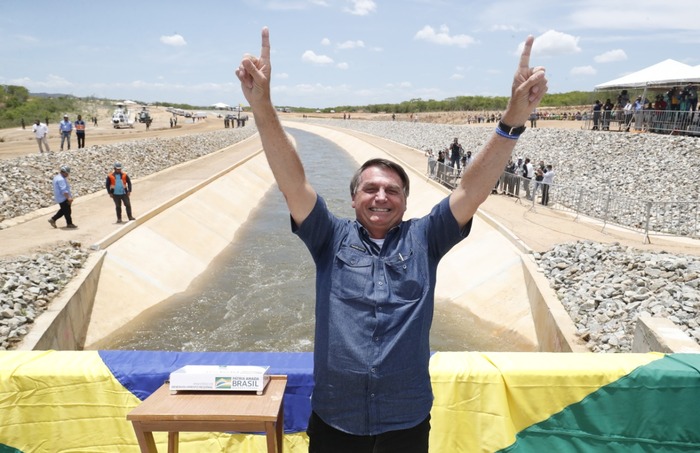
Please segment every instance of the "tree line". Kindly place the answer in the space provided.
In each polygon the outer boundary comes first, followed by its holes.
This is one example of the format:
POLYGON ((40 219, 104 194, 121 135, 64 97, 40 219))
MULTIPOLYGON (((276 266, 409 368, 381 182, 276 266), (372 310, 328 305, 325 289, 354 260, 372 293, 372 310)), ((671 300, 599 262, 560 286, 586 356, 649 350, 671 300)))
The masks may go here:
MULTIPOLYGON (((347 112, 388 113, 404 114, 409 113, 469 111, 479 112, 484 111, 501 111, 506 108, 509 98, 505 96, 460 96, 439 100, 433 100, 413 99, 396 104, 374 104, 366 106, 337 106, 333 110, 347 112)), ((600 94, 593 92, 574 91, 565 93, 546 94, 541 103, 540 107, 563 107, 587 105, 591 105, 600 94)))
MULTIPOLYGON (((63 115, 68 112, 74 115, 81 114, 85 117, 90 117, 93 113, 81 112, 85 107, 85 101, 94 101, 100 103, 111 104, 111 101, 92 98, 83 99, 68 95, 48 96, 35 96, 30 94, 26 87, 12 85, 0 85, 0 128, 18 127, 23 119, 28 126, 36 119, 44 121, 48 118, 50 122, 55 123, 61 120, 63 115)), ((440 100, 413 99, 399 103, 372 104, 363 106, 340 106, 324 108, 323 111, 381 113, 409 114, 414 113, 459 111, 500 111, 506 108, 508 97, 490 96, 459 96, 440 100)), ((601 93, 574 91, 565 93, 546 94, 541 103, 541 107, 559 107, 591 105, 601 93)), ((150 105, 181 108, 187 110, 203 109, 208 107, 162 102, 155 102, 150 105)), ((316 109, 300 107, 291 107, 296 112, 311 112, 316 109)))
POLYGON ((45 97, 32 96, 26 88, 21 86, 7 85, 0 85, 0 128, 17 127, 21 125, 23 119, 27 125, 31 125, 35 119, 39 119, 43 122, 48 118, 51 122, 56 123, 60 121, 66 112, 75 112, 78 108, 79 99, 71 96, 45 97))

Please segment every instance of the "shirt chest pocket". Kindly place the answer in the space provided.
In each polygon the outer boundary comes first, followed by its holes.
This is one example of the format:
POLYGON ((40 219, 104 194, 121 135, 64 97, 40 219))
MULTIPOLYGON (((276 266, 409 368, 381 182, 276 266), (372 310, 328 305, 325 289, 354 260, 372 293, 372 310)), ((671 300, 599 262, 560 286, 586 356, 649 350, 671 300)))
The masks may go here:
POLYGON ((411 251, 404 254, 400 253, 396 256, 386 260, 386 275, 392 295, 390 302, 402 304, 415 302, 420 299, 428 282, 420 269, 416 255, 411 251))
POLYGON ((348 300, 365 298, 367 294, 371 291, 372 277, 372 257, 349 248, 339 250, 336 257, 331 288, 332 292, 342 299, 348 300))

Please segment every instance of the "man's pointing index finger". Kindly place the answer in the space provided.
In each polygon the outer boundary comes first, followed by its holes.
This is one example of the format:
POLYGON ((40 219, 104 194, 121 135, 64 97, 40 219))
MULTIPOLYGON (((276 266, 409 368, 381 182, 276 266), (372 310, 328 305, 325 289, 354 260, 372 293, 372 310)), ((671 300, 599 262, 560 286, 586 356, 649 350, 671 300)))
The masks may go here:
POLYGON ((269 30, 267 26, 262 29, 262 46, 261 51, 260 58, 266 61, 269 61, 270 55, 270 49, 269 30))
POLYGON ((531 35, 527 37, 520 59, 519 65, 521 69, 526 68, 524 69, 529 69, 530 57, 532 46, 535 38, 531 35))

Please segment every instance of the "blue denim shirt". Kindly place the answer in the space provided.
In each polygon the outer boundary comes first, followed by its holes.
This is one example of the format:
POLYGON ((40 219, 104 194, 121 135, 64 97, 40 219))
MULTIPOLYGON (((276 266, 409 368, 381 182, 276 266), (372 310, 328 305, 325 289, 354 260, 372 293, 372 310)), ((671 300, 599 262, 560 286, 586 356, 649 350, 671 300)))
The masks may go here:
POLYGON ((449 198, 444 198, 426 217, 404 221, 388 232, 381 250, 371 244, 367 232, 356 220, 340 219, 330 213, 323 199, 319 196, 311 213, 300 226, 292 225, 292 229, 306 244, 316 264, 316 325, 315 329, 313 410, 329 425, 354 435, 373 435, 415 426, 429 415, 433 398, 428 368, 430 354, 429 333, 433 317, 434 292, 438 262, 452 247, 469 234, 471 221, 461 230, 449 207, 449 198))

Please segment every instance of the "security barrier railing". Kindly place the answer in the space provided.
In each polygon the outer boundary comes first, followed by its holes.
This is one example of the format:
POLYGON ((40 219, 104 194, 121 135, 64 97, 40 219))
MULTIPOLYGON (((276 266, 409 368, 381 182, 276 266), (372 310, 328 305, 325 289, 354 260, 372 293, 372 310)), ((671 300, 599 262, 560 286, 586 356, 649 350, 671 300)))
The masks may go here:
POLYGON ((619 110, 615 111, 600 112, 597 116, 590 112, 586 117, 584 129, 611 130, 625 131, 629 130, 650 132, 666 134, 678 134, 700 136, 700 112, 692 111, 665 110, 661 111, 653 110, 644 110, 628 113, 619 110))
MULTIPOLYGON (((700 238, 700 201, 661 201, 645 200, 621 195, 610 188, 589 188, 572 185, 551 184, 546 187, 543 183, 510 173, 504 171, 494 189, 495 193, 511 196, 523 203, 529 203, 532 209, 543 205, 542 197, 546 190, 546 207, 552 209, 573 213, 577 216, 582 215, 602 221, 604 227, 610 224, 636 231, 644 235, 644 240, 649 241, 650 234, 700 238)), ((427 176, 451 189, 455 188, 461 179, 462 171, 440 162, 428 161, 427 176)))

